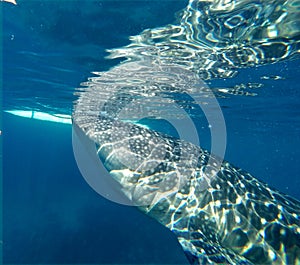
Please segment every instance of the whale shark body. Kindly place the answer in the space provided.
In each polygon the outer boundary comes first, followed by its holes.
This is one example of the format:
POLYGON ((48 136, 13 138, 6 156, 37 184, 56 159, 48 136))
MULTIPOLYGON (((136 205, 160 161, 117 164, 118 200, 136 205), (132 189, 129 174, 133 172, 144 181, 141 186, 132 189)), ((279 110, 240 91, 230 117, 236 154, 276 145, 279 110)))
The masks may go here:
MULTIPOLYGON (((239 69, 278 62, 299 55, 299 28, 293 20, 299 17, 299 8, 284 1, 259 1, 259 3, 246 1, 208 1, 190 0, 188 6, 179 13, 176 24, 157 28, 144 30, 140 35, 132 37, 129 45, 110 51, 109 58, 128 59, 106 72, 98 73, 83 84, 86 88, 79 91, 79 97, 75 105, 73 120, 74 125, 95 144, 95 152, 110 175, 108 180, 114 180, 128 200, 146 214, 152 217, 175 233, 191 264, 300 264, 300 202, 272 188, 243 170, 232 165, 216 156, 215 151, 209 152, 183 137, 177 138, 133 123, 132 119, 138 120, 142 117, 163 117, 166 121, 173 112, 168 103, 180 105, 187 113, 191 113, 200 105, 208 122, 208 116, 213 117, 217 108, 213 107, 205 113, 204 108, 211 96, 201 80, 224 79, 235 77, 239 69)), ((253 87, 253 83, 246 83, 229 88, 212 88, 216 95, 254 95, 244 90, 253 87)), ((214 125, 210 133, 213 137, 214 125)), ((254 84, 257 88, 263 84, 254 84)))
MULTIPOLYGON (((73 122, 81 131, 95 143, 97 154, 107 170, 129 200, 146 214, 152 217, 175 233, 191 264, 300 264, 300 202, 272 188, 243 170, 223 161, 209 152, 190 142, 117 118, 117 113, 134 99, 136 93, 124 93, 128 87, 124 87, 124 83, 118 81, 117 86, 110 80, 121 74, 128 85, 130 77, 136 79, 141 70, 127 63, 111 70, 92 81, 84 92, 80 92, 80 96, 75 106, 73 122), (131 70, 137 71, 137 75, 131 75, 131 70), (113 102, 113 107, 109 104, 113 102)), ((142 74, 145 78, 144 83, 132 85, 133 91, 139 91, 146 85, 156 89, 155 78, 150 82, 146 77, 150 70, 146 69, 142 74)), ((175 83, 177 87, 184 87, 178 79, 175 83)), ((182 79, 188 79, 188 75, 183 75, 182 79)), ((162 82, 166 82, 167 78, 161 78, 162 82)))
POLYGON ((125 194, 131 200, 145 213, 155 219, 175 233, 191 264, 300 264, 300 202, 273 189, 241 169, 235 167, 227 162, 223 162, 220 171, 210 179, 201 173, 206 165, 209 153, 199 147, 187 142, 132 124, 101 117, 96 122, 89 123, 89 119, 81 120, 75 115, 74 121, 97 145, 98 154, 107 169, 115 180, 120 183, 125 194))

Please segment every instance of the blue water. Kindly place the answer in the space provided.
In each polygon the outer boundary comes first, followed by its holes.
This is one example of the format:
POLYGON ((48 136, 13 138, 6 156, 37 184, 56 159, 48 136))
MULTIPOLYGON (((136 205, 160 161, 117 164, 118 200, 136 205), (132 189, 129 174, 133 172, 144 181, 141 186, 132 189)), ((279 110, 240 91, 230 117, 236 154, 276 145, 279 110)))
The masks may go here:
MULTIPOLYGON (((133 208, 116 204, 103 198, 90 188, 81 176, 73 156, 70 125, 30 119, 2 113, 3 159, 3 263, 86 263, 183 264, 187 261, 174 235, 157 223, 133 208)), ((73 90, 91 75, 91 71, 103 71, 119 63, 119 60, 105 60, 105 49, 124 46, 129 43, 128 36, 139 34, 144 29, 165 25, 174 21, 174 13, 187 5, 186 1, 19 1, 17 6, 1 2, 3 22, 3 105, 5 110, 17 109, 24 110, 36 109, 45 112, 71 114, 74 100, 73 90)), ((281 191, 300 199, 299 159, 300 153, 300 86, 299 59, 241 71, 235 82, 258 82, 260 76, 269 74, 284 76, 283 80, 266 80, 263 87, 256 90, 257 97, 232 96, 228 99, 219 99, 227 125, 227 146, 225 159, 242 168, 281 191)), ((216 86, 230 85, 232 79, 211 81, 216 86)), ((208 144, 204 135, 201 141, 206 148, 208 144)))

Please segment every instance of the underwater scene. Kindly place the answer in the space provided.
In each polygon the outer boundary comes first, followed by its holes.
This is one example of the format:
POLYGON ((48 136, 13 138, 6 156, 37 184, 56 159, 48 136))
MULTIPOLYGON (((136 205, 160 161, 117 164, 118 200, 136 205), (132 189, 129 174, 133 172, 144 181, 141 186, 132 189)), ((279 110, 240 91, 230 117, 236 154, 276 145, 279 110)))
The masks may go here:
POLYGON ((300 91, 300 0, 188 0, 164 0, 160 1, 136 0, 28 0, 2 0, 0 4, 1 21, 2 101, 1 135, 2 153, 2 223, 1 256, 3 264, 300 264, 300 91))

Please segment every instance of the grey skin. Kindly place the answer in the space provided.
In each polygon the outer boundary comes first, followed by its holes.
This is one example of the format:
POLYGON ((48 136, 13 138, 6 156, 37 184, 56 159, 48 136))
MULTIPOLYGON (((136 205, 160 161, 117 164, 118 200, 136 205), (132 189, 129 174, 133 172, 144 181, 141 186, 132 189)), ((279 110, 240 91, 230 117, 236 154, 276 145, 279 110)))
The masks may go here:
POLYGON ((114 179, 120 183, 126 196, 145 213, 155 219, 175 233, 184 250, 192 262, 201 264, 205 262, 214 264, 218 263, 241 264, 298 264, 300 260, 300 202, 271 188, 248 173, 224 161, 220 171, 208 181, 202 179, 201 172, 206 165, 209 153, 194 145, 135 125, 99 117, 98 121, 93 123, 93 131, 89 130, 89 122, 78 126, 97 144, 99 156, 114 179), (165 150, 164 159, 161 159, 161 150, 165 150), (159 163, 151 163, 154 159, 159 159, 159 163), (119 141, 113 141, 117 133, 119 141))
MULTIPOLYGON (((187 256, 192 264, 300 264, 300 202, 270 187, 241 169, 223 160, 220 170, 214 167, 219 160, 208 152, 193 144, 132 123, 123 121, 116 118, 117 110, 103 105, 102 101, 110 102, 101 91, 112 91, 119 104, 113 105, 120 109, 124 106, 116 95, 121 88, 112 85, 106 90, 107 83, 104 75, 93 85, 89 84, 85 92, 81 92, 74 111, 73 122, 95 143, 99 157, 114 180, 118 182, 127 198, 143 212, 152 217, 175 233, 187 256), (209 157, 212 162, 208 165, 209 157)), ((128 104, 130 97, 123 101, 128 104)), ((114 76, 111 70, 108 77, 114 76)))

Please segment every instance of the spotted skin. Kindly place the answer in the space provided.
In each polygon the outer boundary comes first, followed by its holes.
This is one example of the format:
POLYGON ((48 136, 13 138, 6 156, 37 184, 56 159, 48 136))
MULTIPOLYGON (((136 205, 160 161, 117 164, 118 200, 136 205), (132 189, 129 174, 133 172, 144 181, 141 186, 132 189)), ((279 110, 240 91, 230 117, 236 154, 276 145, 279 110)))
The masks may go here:
POLYGON ((96 144, 99 156, 114 179, 120 183, 126 196, 145 213, 155 219, 175 233, 189 260, 193 264, 300 264, 300 202, 282 193, 271 188, 248 173, 224 161, 219 172, 215 175, 213 167, 203 173, 208 161, 210 153, 190 143, 134 124, 100 116, 95 117, 78 108, 74 112, 73 120, 96 144))

